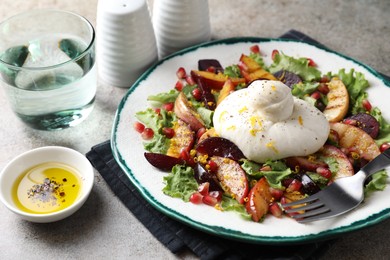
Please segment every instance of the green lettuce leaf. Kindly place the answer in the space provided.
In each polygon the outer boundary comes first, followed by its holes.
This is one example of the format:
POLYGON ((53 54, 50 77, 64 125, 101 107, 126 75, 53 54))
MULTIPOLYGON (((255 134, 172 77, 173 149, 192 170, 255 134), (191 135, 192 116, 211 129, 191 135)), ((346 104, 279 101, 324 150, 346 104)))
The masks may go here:
POLYGON ((152 140, 143 143, 144 147, 144 149, 150 152, 157 153, 166 154, 169 148, 170 144, 170 140, 163 135, 159 134, 154 134, 152 140))
POLYGON ((262 68, 266 70, 268 69, 265 64, 263 60, 263 58, 261 54, 259 53, 255 53, 251 52, 249 56, 251 58, 257 63, 262 67, 260 68, 262 68))
POLYGON ((261 165, 258 164, 245 159, 244 160, 241 166, 246 173, 250 176, 256 179, 259 179, 264 176, 268 182, 271 187, 279 189, 283 189, 282 180, 288 176, 292 174, 291 169, 286 166, 283 162, 278 160, 276 161, 268 161, 263 165, 267 165, 271 167, 271 171, 260 171, 261 165))
POLYGON ((162 93, 160 93, 156 95, 152 95, 148 96, 147 100, 153 102, 156 106, 160 106, 167 103, 174 102, 179 94, 179 91, 175 90, 177 89, 173 89, 168 92, 162 93))
POLYGON ((364 191, 366 196, 370 195, 372 192, 377 191, 381 191, 385 189, 388 175, 387 174, 386 170, 382 170, 372 175, 372 179, 366 186, 364 191))
POLYGON ((236 65, 232 65, 227 67, 224 69, 224 74, 231 78, 238 78, 242 77, 241 74, 241 72, 238 66, 236 65))
POLYGON ((227 196, 223 196, 222 199, 220 206, 223 211, 233 211, 239 213, 241 217, 242 217, 247 220, 249 220, 251 219, 251 215, 247 213, 245 207, 236 200, 232 198, 227 196))
POLYGON ((294 73, 298 75, 305 81, 309 82, 315 80, 319 80, 321 77, 321 72, 316 68, 308 65, 309 63, 308 59, 304 58, 294 58, 281 53, 274 55, 274 61, 269 68, 270 73, 275 73, 281 70, 286 70, 294 73))
POLYGON ((377 108, 373 108, 370 113, 372 116, 376 118, 376 119, 379 123, 379 134, 375 141, 379 146, 386 142, 389 143, 390 141, 390 124, 386 122, 386 121, 383 117, 381 111, 377 108))
POLYGON ((208 109, 204 107, 198 107, 197 110, 201 118, 205 124, 207 128, 211 128, 213 126, 213 122, 212 120, 214 112, 214 111, 208 109))
POLYGON ((191 167, 187 166, 179 165, 175 165, 172 169, 171 173, 163 178, 166 184, 166 186, 162 189, 163 193, 169 196, 182 199, 184 201, 188 202, 190 197, 198 188, 198 184, 194 177, 194 171, 191 167))
POLYGON ((136 118, 141 122, 147 127, 152 129, 154 133, 152 140, 144 142, 144 146, 145 150, 156 153, 166 153, 169 147, 170 142, 171 141, 162 134, 162 127, 171 127, 173 121, 177 119, 174 113, 168 113, 165 109, 161 109, 159 115, 151 108, 149 108, 144 111, 136 112, 136 118))
POLYGON ((359 112, 365 112, 361 110, 363 110, 362 101, 367 98, 367 93, 365 92, 369 85, 368 81, 366 80, 364 76, 361 72, 356 72, 353 68, 348 72, 345 71, 345 69, 340 69, 338 73, 332 76, 335 76, 342 80, 347 89, 349 96, 350 101, 349 110, 351 114, 355 114, 359 112))
POLYGON ((294 84, 292 87, 292 94, 297 97, 301 99, 303 99, 308 95, 309 95, 314 92, 317 88, 319 84, 318 82, 305 82, 307 83, 294 84))

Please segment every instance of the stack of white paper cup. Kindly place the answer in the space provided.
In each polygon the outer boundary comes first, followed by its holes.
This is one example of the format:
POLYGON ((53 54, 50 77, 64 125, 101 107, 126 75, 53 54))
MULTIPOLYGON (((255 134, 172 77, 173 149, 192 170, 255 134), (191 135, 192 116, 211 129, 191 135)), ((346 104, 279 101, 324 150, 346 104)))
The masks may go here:
POLYGON ((211 36, 208 2, 207 0, 154 0, 153 5, 153 14, 152 18, 154 30, 156 35, 157 45, 160 59, 172 53, 189 46, 210 40, 211 36))
POLYGON ((105 0, 99 0, 97 11, 97 45, 96 47, 99 77, 104 83, 119 87, 130 87, 148 67, 158 59, 156 41, 149 11, 147 4, 145 0, 123 0, 119 1, 105 0))

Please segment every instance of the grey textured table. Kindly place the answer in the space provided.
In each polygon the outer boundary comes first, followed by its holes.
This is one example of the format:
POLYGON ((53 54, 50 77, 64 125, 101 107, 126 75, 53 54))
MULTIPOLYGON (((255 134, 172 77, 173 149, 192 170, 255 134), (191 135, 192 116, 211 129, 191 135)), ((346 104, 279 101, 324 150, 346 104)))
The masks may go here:
MULTIPOLYGON (((235 36, 248 36, 277 37, 292 28, 303 32, 318 40, 330 48, 356 59, 385 74, 390 75, 390 2, 386 0, 339 1, 335 0, 327 1, 282 0, 278 1, 232 0, 209 0, 211 22, 213 38, 218 39, 235 36)), ((81 210, 66 220, 56 223, 39 225, 23 221, 17 218, 2 205, 0 205, 0 259, 45 259, 56 258, 69 259, 136 258, 173 259, 180 258, 187 259, 194 258, 191 254, 173 255, 158 242, 128 211, 113 194, 96 171, 94 188, 89 199, 81 210)), ((127 90, 113 87, 99 83, 95 108, 87 120, 74 128, 55 132, 45 132, 33 130, 21 123, 11 111, 6 100, 3 89, 0 93, 0 112, 1 118, 0 139, 2 143, 0 150, 0 168, 17 155, 30 149, 47 145, 60 145, 69 147, 85 153, 94 145, 108 139, 117 105, 127 90)), ((384 221, 378 225, 343 236, 325 255, 322 259, 388 259, 390 255, 390 221, 384 221)), ((70 0, 64 1, 42 0, 1 0, 0 20, 22 11, 34 8, 58 8, 75 12, 85 16, 95 25, 97 0, 70 0)))

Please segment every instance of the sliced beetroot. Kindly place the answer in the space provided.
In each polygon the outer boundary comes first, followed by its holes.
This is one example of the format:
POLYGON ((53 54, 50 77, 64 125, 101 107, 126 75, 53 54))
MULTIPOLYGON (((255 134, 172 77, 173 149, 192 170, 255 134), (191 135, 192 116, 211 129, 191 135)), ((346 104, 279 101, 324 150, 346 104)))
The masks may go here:
POLYGON ((291 87, 295 84, 302 82, 302 79, 296 74, 292 72, 284 70, 281 70, 273 74, 274 76, 288 86, 291 87))
POLYGON ((196 148, 197 152, 204 154, 208 154, 209 157, 216 156, 218 156, 232 159, 233 160, 238 161, 245 158, 244 154, 242 152, 234 143, 227 139, 220 137, 209 137, 198 144, 196 148))
POLYGON ((215 73, 223 72, 224 70, 222 66, 218 60, 214 59, 202 59, 198 61, 198 69, 202 71, 209 71, 210 69, 214 70, 215 73))
POLYGON ((145 151, 144 155, 146 159, 150 164, 159 169, 165 171, 170 171, 174 166, 178 164, 183 165, 185 164, 185 161, 182 159, 162 154, 146 152, 145 151))
POLYGON ((343 121, 344 123, 352 125, 358 127, 364 131, 368 134, 373 138, 375 139, 378 135, 379 131, 379 123, 376 119, 376 118, 369 114, 365 113, 358 113, 347 118, 343 121))
POLYGON ((222 191, 219 181, 215 173, 213 173, 205 169, 200 163, 196 163, 194 169, 194 174, 196 181, 200 184, 207 182, 209 183, 209 190, 212 191, 222 191))
POLYGON ((215 110, 216 106, 216 102, 215 97, 212 93, 212 89, 206 85, 202 78, 198 77, 194 79, 195 80, 201 92, 201 100, 203 101, 204 105, 207 109, 214 110, 215 110))

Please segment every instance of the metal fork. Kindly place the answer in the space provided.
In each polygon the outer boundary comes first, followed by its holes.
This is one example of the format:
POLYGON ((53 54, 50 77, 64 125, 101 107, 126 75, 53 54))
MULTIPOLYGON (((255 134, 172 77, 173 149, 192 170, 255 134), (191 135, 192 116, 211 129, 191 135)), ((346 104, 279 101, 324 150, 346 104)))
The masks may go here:
POLYGON ((300 223, 304 223, 334 217, 347 212, 357 207, 364 200, 364 182, 368 177, 390 165, 390 149, 388 149, 375 158, 354 175, 349 177, 340 178, 324 189, 317 193, 300 200, 285 204, 281 204, 284 210, 300 223))

